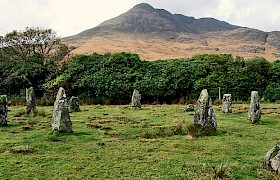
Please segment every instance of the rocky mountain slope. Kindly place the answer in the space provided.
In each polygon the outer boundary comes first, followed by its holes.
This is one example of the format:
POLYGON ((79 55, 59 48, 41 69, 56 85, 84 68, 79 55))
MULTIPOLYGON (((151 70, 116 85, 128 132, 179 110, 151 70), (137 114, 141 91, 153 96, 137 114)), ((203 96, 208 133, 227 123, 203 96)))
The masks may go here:
POLYGON ((64 38, 63 40, 70 45, 75 46, 74 54, 87 54, 95 52, 100 53, 110 53, 124 51, 128 51, 139 54, 142 59, 153 60, 160 59, 179 58, 190 57, 195 54, 212 53, 216 53, 221 54, 228 53, 246 58, 261 57, 271 60, 280 59, 280 32, 264 32, 259 30, 232 25, 228 23, 211 18, 203 18, 197 19, 179 14, 173 14, 163 9, 156 9, 146 3, 142 3, 135 6, 124 14, 106 21, 95 27, 84 31, 76 35, 64 38))

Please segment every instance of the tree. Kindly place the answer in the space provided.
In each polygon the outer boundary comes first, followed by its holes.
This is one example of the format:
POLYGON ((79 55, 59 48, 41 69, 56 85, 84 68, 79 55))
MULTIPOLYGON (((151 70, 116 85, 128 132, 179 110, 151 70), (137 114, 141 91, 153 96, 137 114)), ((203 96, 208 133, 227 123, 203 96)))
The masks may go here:
POLYGON ((56 77, 59 73, 59 69, 61 65, 61 60, 69 53, 68 46, 62 43, 60 38, 56 36, 56 34, 53 30, 49 29, 33 28, 27 28, 23 31, 13 31, 5 35, 0 37, 0 79, 2 79, 0 86, 4 88, 7 92, 7 89, 11 89, 18 94, 23 87, 28 86, 33 86, 38 89, 41 89, 43 84, 48 80, 56 77))

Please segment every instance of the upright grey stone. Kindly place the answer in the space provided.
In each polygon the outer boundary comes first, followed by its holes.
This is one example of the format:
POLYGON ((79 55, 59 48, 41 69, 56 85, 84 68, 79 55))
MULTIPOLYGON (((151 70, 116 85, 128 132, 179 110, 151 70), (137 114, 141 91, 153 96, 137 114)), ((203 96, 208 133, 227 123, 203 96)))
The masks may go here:
POLYGON ((33 114, 36 107, 35 102, 35 96, 33 87, 29 87, 31 88, 26 88, 26 113, 28 114, 32 113, 33 114))
POLYGON ((52 130, 54 131, 56 130, 62 132, 73 132, 72 129, 72 125, 69 114, 68 107, 67 98, 65 92, 65 91, 61 86, 56 97, 56 101, 54 102, 54 106, 52 123, 52 130))
POLYGON ((193 104, 189 104, 185 107, 185 111, 189 112, 194 111, 194 105, 193 104))
POLYGON ((0 126, 4 126, 7 125, 7 96, 5 95, 1 95, 0 98, 0 126))
POLYGON ((69 110, 72 112, 76 112, 80 111, 79 102, 79 101, 78 97, 72 96, 70 99, 69 105, 70 103, 69 110))
POLYGON ((204 126, 208 126, 213 128, 216 129, 217 127, 217 122, 214 110, 212 107, 212 101, 208 94, 207 90, 205 88, 201 93, 198 100, 197 99, 197 104, 195 113, 194 118, 194 124, 198 124, 204 127, 204 126))
POLYGON ((224 94, 223 97, 222 102, 223 106, 222 111, 225 113, 232 113, 232 103, 231 94, 224 94))
POLYGON ((275 146, 267 152, 267 153, 264 158, 263 165, 264 168, 270 171, 277 172, 275 173, 280 174, 280 141, 278 142, 277 142, 275 146))
POLYGON ((141 94, 136 90, 133 91, 132 100, 132 104, 131 102, 132 106, 132 107, 136 107, 141 108, 141 94))
POLYGON ((252 91, 251 94, 251 98, 250 107, 248 111, 248 120, 249 120, 253 123, 255 123, 260 120, 261 116, 260 102, 260 98, 257 91, 252 91))

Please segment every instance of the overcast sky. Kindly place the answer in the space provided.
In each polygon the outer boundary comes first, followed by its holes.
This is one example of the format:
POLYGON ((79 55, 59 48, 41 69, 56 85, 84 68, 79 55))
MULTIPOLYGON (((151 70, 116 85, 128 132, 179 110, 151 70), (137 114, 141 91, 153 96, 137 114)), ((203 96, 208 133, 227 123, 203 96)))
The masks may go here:
POLYGON ((207 17, 213 17, 220 20, 226 21, 232 24, 242 26, 259 29, 265 31, 280 31, 280 0, 141 0, 58 0, 0 0, 0 35, 4 35, 13 30, 23 30, 27 27, 35 27, 50 28, 57 32, 58 35, 62 37, 73 35, 87 29, 92 28, 104 21, 119 15, 127 11, 137 4, 143 2, 150 3, 154 8, 165 9, 172 13, 176 13, 183 14, 187 16, 192 16, 196 18, 207 17))

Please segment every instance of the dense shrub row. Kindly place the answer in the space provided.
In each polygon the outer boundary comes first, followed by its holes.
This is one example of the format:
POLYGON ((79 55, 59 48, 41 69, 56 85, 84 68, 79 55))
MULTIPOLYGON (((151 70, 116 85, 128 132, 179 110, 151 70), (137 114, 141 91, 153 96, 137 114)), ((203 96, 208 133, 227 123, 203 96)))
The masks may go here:
POLYGON ((245 60, 239 57, 235 58, 228 54, 218 55, 209 55, 207 54, 194 56, 190 59, 159 60, 157 61, 142 61, 137 54, 125 53, 119 53, 115 54, 108 54, 102 55, 96 54, 75 56, 67 66, 65 71, 46 85, 47 89, 57 88, 59 86, 63 86, 67 89, 69 94, 78 96, 82 99, 94 99, 94 103, 129 103, 134 88, 138 89, 142 95, 143 101, 150 103, 155 102, 166 103, 183 102, 187 99, 195 99, 203 88, 207 88, 214 99, 218 98, 218 87, 221 87, 221 93, 231 93, 234 100, 248 100, 251 90, 258 90, 261 96, 272 101, 280 99, 280 61, 276 61, 271 63, 261 58, 245 60))
POLYGON ((217 100, 218 96, 218 88, 221 87, 221 93, 231 93, 234 100, 248 100, 251 90, 257 90, 261 96, 268 100, 274 101, 280 99, 280 61, 269 62, 261 58, 257 58, 249 60, 245 60, 239 57, 234 57, 228 54, 216 55, 198 55, 188 59, 181 59, 150 61, 140 60, 138 54, 123 53, 101 55, 99 54, 85 55, 80 55, 73 57, 71 61, 66 64, 54 65, 48 64, 36 63, 36 57, 32 57, 32 61, 20 65, 13 62, 6 61, 0 65, 0 88, 1 94, 7 94, 11 96, 24 96, 24 89, 26 86, 24 79, 6 74, 14 67, 21 67, 20 70, 28 73, 29 80, 37 90, 36 97, 53 98, 59 86, 66 88, 68 94, 77 96, 86 103, 125 104, 130 102, 133 89, 138 89, 141 93, 143 102, 148 103, 158 102, 161 103, 171 103, 184 102, 188 99, 195 99, 203 88, 207 88, 212 98, 217 100), (47 72, 52 72, 50 76, 47 72))

